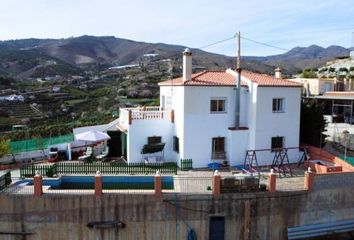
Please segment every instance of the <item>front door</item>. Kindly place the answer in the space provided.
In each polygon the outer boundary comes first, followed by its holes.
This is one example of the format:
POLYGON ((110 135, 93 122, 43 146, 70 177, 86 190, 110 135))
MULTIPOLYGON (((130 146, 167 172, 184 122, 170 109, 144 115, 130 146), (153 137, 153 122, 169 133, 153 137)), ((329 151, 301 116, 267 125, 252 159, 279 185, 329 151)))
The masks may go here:
POLYGON ((224 240, 225 226, 225 218, 223 217, 217 217, 213 216, 215 217, 210 217, 209 224, 209 240, 224 240))

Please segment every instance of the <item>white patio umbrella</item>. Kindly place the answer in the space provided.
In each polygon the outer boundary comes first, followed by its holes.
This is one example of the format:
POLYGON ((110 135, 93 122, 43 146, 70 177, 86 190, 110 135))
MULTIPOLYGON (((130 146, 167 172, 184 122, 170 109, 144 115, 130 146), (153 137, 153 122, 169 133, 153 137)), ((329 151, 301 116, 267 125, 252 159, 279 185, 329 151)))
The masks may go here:
POLYGON ((89 131, 81 133, 75 135, 76 140, 91 142, 99 142, 110 139, 110 136, 106 133, 94 130, 90 131, 89 131))

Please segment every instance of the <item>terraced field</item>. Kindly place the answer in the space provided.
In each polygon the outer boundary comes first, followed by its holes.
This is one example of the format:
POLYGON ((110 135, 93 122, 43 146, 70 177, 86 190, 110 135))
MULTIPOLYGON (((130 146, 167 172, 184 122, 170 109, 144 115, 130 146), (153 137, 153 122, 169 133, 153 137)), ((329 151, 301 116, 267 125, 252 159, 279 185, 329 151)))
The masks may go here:
POLYGON ((22 119, 27 119, 25 118, 34 119, 38 119, 42 118, 42 117, 41 113, 31 108, 30 104, 20 103, 0 102, 0 113, 0 132, 5 131, 9 131, 11 130, 13 125, 20 124, 22 119))
POLYGON ((5 103, 0 103, 0 108, 3 112, 7 113, 9 118, 23 119, 24 118, 40 118, 42 117, 40 113, 31 108, 29 104, 21 103, 11 103, 7 102, 5 103))

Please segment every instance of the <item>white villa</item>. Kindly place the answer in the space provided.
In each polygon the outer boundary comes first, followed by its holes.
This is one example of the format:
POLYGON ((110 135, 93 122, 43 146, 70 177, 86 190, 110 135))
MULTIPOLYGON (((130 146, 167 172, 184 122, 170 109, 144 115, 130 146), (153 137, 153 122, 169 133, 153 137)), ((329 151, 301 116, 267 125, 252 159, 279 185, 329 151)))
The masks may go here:
MULTIPOLYGON (((160 106, 137 108, 120 108, 120 117, 117 127, 123 134, 122 148, 128 162, 157 161, 180 161, 180 159, 193 159, 193 167, 206 167, 209 163, 227 161, 231 166, 244 164, 246 150, 261 150, 257 155, 259 165, 271 165, 275 153, 270 149, 289 147, 299 147, 301 84, 281 79, 281 72, 276 71, 276 77, 242 70, 241 79, 240 108, 239 126, 235 128, 236 108, 236 86, 237 72, 230 69, 223 71, 208 71, 192 74, 192 54, 188 48, 183 52, 183 76, 172 80, 160 82, 160 106)), ((288 151, 289 162, 297 162, 299 158, 299 149, 292 149, 288 151)))

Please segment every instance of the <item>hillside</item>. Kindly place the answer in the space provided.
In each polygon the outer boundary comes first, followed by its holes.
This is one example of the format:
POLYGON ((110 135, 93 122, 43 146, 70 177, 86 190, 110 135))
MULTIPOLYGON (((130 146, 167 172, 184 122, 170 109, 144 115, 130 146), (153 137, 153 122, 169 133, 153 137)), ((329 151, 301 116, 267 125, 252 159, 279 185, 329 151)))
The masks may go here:
MULTIPOLYGON (((87 64, 125 65, 128 64, 139 63, 143 58, 143 54, 156 54, 155 61, 168 58, 174 59, 176 61, 182 61, 182 53, 186 46, 172 45, 161 43, 150 43, 140 42, 112 37, 104 37, 84 36, 76 38, 72 38, 59 41, 54 44, 49 44, 39 47, 41 50, 49 56, 60 59, 68 63, 83 66, 87 64)), ((216 70, 223 69, 234 66, 234 58, 218 54, 208 52, 197 49, 193 49, 193 65, 202 66, 211 70, 216 70)), ((244 66, 250 70, 259 71, 268 71, 273 69, 265 64, 247 61, 244 66)))
POLYGON ((256 58, 256 60, 268 65, 275 66, 279 66, 284 68, 293 73, 306 68, 317 68, 322 66, 328 61, 336 58, 337 57, 349 56, 349 50, 343 47, 337 46, 330 46, 326 48, 321 47, 316 45, 312 45, 308 47, 296 47, 285 53, 280 55, 269 56, 261 58, 256 58))
MULTIPOLYGON (((154 61, 170 58, 180 64, 182 60, 182 52, 186 46, 163 44, 165 43, 152 43, 140 42, 108 36, 107 37, 81 36, 81 37, 62 39, 31 39, 0 41, 0 75, 5 75, 25 79, 29 77, 54 76, 57 74, 73 74, 77 75, 87 70, 100 71, 112 66, 131 64, 137 64, 144 60, 144 54, 155 54, 154 61)), ((349 55, 349 50, 339 46, 332 46, 325 48, 315 45, 307 47, 297 47, 283 54, 264 57, 250 57, 246 56, 242 58, 242 67, 246 69, 259 72, 272 73, 275 66, 279 66, 283 68, 285 73, 291 74, 296 73, 304 68, 319 67, 329 60, 331 60, 337 57, 349 55)), ((233 57, 212 53, 193 48, 193 64, 211 70, 218 70, 227 68, 235 65, 233 57)))
MULTIPOLYGON (((172 45, 161 43, 147 43, 112 37, 81 36, 81 37, 62 39, 26 39, 20 40, 0 41, 0 74, 19 78, 34 77, 39 77, 38 72, 53 74, 53 69, 70 69, 69 73, 77 74, 79 72, 75 68, 100 70, 112 66, 132 64, 141 62, 145 54, 156 54, 154 61, 170 58, 177 62, 182 62, 182 52, 186 46, 172 45), (66 65, 63 67, 47 67, 52 63, 57 64, 66 65)), ((225 69, 234 66, 234 58, 218 54, 211 53, 197 49, 193 49, 193 65, 200 66, 212 70, 216 70, 225 69)), ((274 68, 265 64, 251 60, 246 60, 243 66, 250 70, 264 72, 270 72, 274 68)))

